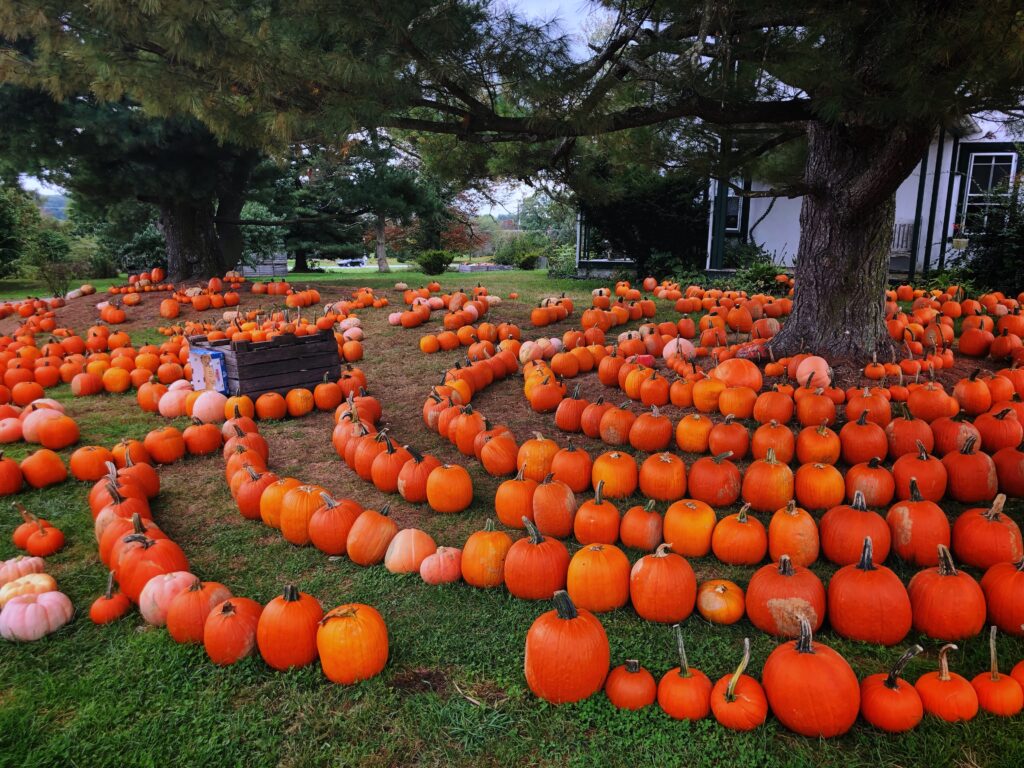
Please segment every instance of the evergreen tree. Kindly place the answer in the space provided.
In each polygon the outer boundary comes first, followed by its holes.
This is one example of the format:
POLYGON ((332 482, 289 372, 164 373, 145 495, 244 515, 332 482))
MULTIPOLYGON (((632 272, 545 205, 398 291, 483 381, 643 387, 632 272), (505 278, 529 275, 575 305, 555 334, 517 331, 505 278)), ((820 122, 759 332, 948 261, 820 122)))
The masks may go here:
POLYGON ((27 0, 0 6, 0 34, 47 41, 30 55, 12 51, 1 76, 63 93, 91 91, 108 100, 128 96, 156 114, 193 114, 219 135, 269 144, 311 132, 333 136, 366 126, 441 134, 478 145, 476 167, 493 173, 491 155, 500 154, 527 173, 558 166, 573 154, 580 137, 669 124, 681 143, 696 142, 714 150, 714 175, 724 183, 766 153, 792 142, 807 142, 806 162, 801 177, 772 193, 803 197, 795 311, 771 346, 781 355, 803 349, 857 359, 890 345, 882 316, 895 191, 921 157, 937 130, 979 110, 1017 109, 1024 100, 1024 17, 1018 0, 811 2, 807 0, 603 0, 612 17, 582 61, 574 57, 566 37, 475 0, 311 1, 295 7, 262 1, 219 3, 215 13, 202 0, 176 0, 166 3, 65 0, 27 0), (504 142, 519 148, 501 153, 489 149, 504 142))
MULTIPOLYGON (((111 209, 130 201, 151 206, 156 213, 155 226, 163 236, 169 278, 177 281, 219 274, 235 266, 242 257, 242 238, 239 226, 246 185, 259 157, 255 151, 220 142, 197 119, 186 117, 161 119, 147 118, 138 107, 126 102, 100 102, 83 96, 57 103, 42 91, 10 86, 0 87, 0 111, 19 115, 0 131, 0 166, 8 179, 24 171, 68 188, 76 198, 78 206, 94 218, 106 217, 111 209)), ((138 269, 157 265, 133 264, 138 269)))

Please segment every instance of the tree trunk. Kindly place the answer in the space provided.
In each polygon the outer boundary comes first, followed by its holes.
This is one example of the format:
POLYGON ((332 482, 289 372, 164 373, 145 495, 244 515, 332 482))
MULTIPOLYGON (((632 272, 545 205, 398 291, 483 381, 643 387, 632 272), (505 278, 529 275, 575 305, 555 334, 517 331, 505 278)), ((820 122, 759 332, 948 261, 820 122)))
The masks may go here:
POLYGON ((247 151, 239 154, 232 162, 225 164, 218 177, 217 190, 216 232, 220 245, 223 264, 228 269, 236 269, 241 263, 243 258, 244 238, 241 227, 236 223, 241 217, 243 207, 246 199, 245 190, 253 169, 259 161, 259 156, 255 152, 247 151))
POLYGON ((308 250, 301 248, 294 251, 294 265, 292 271, 296 273, 305 272, 309 272, 308 257, 308 250))
POLYGON ((375 246, 376 258, 379 272, 386 273, 391 271, 387 258, 386 249, 386 225, 384 216, 378 213, 376 220, 375 234, 376 238, 375 246))
POLYGON ((805 183, 810 192, 803 197, 800 218, 800 241, 796 259, 794 307, 783 328, 770 344, 775 357, 804 352, 819 354, 834 363, 845 362, 861 365, 873 352, 885 356, 892 347, 884 321, 884 292, 887 284, 896 190, 920 159, 932 137, 931 127, 886 130, 858 129, 814 121, 809 128, 805 183))
POLYGON ((189 201, 160 201, 158 227, 165 239, 168 265, 166 278, 171 282, 203 279, 222 274, 225 268, 214 222, 213 203, 199 204, 189 201))

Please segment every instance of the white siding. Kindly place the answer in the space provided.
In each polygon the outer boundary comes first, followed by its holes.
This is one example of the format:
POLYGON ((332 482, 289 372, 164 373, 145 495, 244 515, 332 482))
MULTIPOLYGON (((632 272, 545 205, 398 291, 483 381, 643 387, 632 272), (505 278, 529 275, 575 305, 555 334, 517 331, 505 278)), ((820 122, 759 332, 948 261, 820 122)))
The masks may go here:
MULTIPOLYGON (((782 265, 791 266, 794 261, 799 244, 801 198, 775 198, 774 206, 770 198, 750 198, 748 238, 773 255, 776 262, 782 265), (757 224, 770 206, 772 210, 757 224)), ((751 186, 755 189, 763 189, 766 185, 755 183, 751 186)))
MULTIPOLYGON (((935 269, 943 250, 949 249, 948 238, 952 236, 954 224, 960 220, 961 212, 958 208, 962 177, 957 171, 958 153, 953 152, 954 138, 947 132, 944 137, 941 162, 937 168, 939 142, 937 134, 929 149, 921 205, 916 260, 920 269, 930 242, 930 265, 935 269), (950 198, 953 203, 946 219, 947 196, 950 174, 954 175, 950 198), (933 221, 928 227, 936 181, 933 221)), ((754 226, 771 204, 771 199, 753 198, 749 200, 748 238, 773 254, 781 264, 792 265, 799 245, 799 231, 800 199, 778 198, 765 219, 754 226)), ((918 164, 896 192, 895 224, 910 226, 910 232, 918 210, 918 188, 922 166, 918 164)), ((1015 136, 1004 122, 974 115, 972 128, 959 141, 973 143, 1001 143, 1019 141, 1021 137, 1015 136)), ((763 190, 768 186, 755 180, 752 184, 753 190, 763 190)), ((709 218, 709 255, 710 251, 710 223, 713 219, 713 212, 709 218)), ((1018 162, 1017 173, 1021 173, 1024 163, 1018 162)), ((714 200, 714 182, 712 182, 712 200, 714 200)))

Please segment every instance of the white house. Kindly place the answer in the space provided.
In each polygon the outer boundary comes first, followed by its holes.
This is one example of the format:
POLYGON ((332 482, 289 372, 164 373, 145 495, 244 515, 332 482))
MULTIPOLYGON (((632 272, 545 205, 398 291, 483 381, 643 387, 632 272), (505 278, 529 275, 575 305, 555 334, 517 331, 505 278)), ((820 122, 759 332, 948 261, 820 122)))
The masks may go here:
MULTIPOLYGON (((969 234, 973 222, 983 220, 996 197, 1010 195, 1022 170, 1022 147, 1003 115, 977 115, 963 121, 956 131, 941 130, 914 170, 897 190, 892 249, 892 269, 916 273, 934 271, 944 265, 951 249, 954 234, 969 234)), ((779 264, 792 265, 799 245, 799 217, 801 202, 800 198, 752 198, 739 196, 730 188, 725 200, 726 211, 723 237, 756 243, 775 256, 779 264)), ((717 200, 717 182, 711 181, 707 268, 719 268, 714 228, 714 205, 717 200)), ((752 190, 766 189, 766 185, 754 180, 739 185, 752 190)))

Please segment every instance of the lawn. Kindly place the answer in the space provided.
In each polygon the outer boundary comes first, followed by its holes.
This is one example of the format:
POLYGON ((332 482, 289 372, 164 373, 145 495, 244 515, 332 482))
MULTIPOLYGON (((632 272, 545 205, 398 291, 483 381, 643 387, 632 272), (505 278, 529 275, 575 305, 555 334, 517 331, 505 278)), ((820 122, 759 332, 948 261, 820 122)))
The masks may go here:
MULTIPOLYGON (((84 614, 107 580, 98 558, 86 498, 89 486, 72 482, 19 496, 24 505, 62 527, 70 542, 49 567, 80 613, 70 625, 38 643, 0 647, 0 766, 194 766, 421 765, 878 766, 1006 766, 1024 760, 1022 720, 983 716, 955 727, 928 718, 908 736, 888 736, 861 722, 845 737, 825 742, 794 736, 772 719, 749 735, 728 732, 710 719, 694 724, 670 721, 656 705, 638 713, 617 712, 602 694, 576 705, 549 707, 529 693, 522 672, 524 637, 532 621, 551 606, 514 599, 503 589, 479 590, 460 584, 432 588, 414 576, 392 576, 382 567, 364 568, 286 543, 275 531, 241 518, 230 499, 220 457, 192 459, 161 469, 163 490, 153 506, 156 520, 186 551, 196 574, 225 584, 236 594, 266 602, 290 582, 319 598, 325 609, 353 601, 375 605, 389 625, 390 659, 382 675, 349 688, 328 683, 318 665, 275 674, 256 656, 227 669, 212 665, 200 647, 176 645, 164 630, 150 628, 135 614, 108 627, 95 627, 84 614)), ((380 494, 341 463, 330 445, 331 415, 261 425, 275 472, 322 484, 337 496, 350 496, 369 508, 392 500, 398 523, 427 530, 440 544, 458 546, 492 514, 496 481, 423 426, 419 413, 430 387, 459 353, 420 354, 416 345, 424 329, 404 330, 386 324, 387 308, 360 312, 367 334, 363 367, 393 435, 419 449, 467 466, 475 483, 475 503, 460 515, 440 516, 380 494)), ((497 296, 517 289, 522 299, 501 303, 488 319, 519 322, 531 339, 541 333, 526 326, 530 308, 539 297, 565 292, 576 300, 576 315, 548 330, 553 337, 576 325, 597 281, 551 280, 539 271, 444 275, 444 289, 484 284, 497 296)), ((777 643, 744 620, 730 627, 711 625, 695 614, 683 624, 691 663, 715 680, 736 667, 744 635, 752 639, 754 676, 777 643)), ((139 438, 165 420, 140 411, 131 395, 73 399, 64 385, 53 392, 80 422, 83 444, 111 445, 124 436, 139 438)), ((669 628, 642 621, 628 608, 600 616, 611 642, 613 666, 637 658, 657 677, 678 663, 669 628)), ((531 413, 515 378, 494 385, 474 400, 474 408, 513 427, 520 442, 534 429, 555 433, 552 416, 531 413)), ((843 653, 860 677, 884 670, 901 651, 843 640, 826 630, 819 639, 843 653)), ((419 274, 355 275, 308 276, 327 298, 337 299, 358 284, 388 290, 398 278, 417 285, 419 274)), ((970 677, 987 667, 986 640, 968 639, 951 658, 953 669, 970 677)), ((745 585, 754 568, 729 567, 709 558, 691 560, 700 581, 725 576, 745 585)), ((912 662, 904 676, 911 680, 934 668, 937 643, 911 634, 903 645, 920 641, 928 653, 912 662)), ((1024 642, 1003 636, 999 643, 1005 671, 1024 656, 1024 642)), ((6 513, 0 521, 0 560, 17 554, 9 540, 16 516, 6 513)), ((137 343, 154 338, 150 322, 137 320, 126 326, 137 343)), ((574 441, 595 456, 606 448, 582 436, 574 441)), ((601 390, 593 373, 580 380, 592 398, 601 390)), ((670 304, 659 303, 658 320, 678 318, 670 304)), ((835 567, 820 561, 813 569, 824 579, 835 567)), ((1020 503, 1007 507, 1018 522, 1024 522, 1020 503)), ((12 445, 6 454, 20 459, 25 446, 12 445)), ((905 580, 912 569, 889 561, 905 580)), ((388 291, 392 304, 401 304, 400 291, 388 291)))

